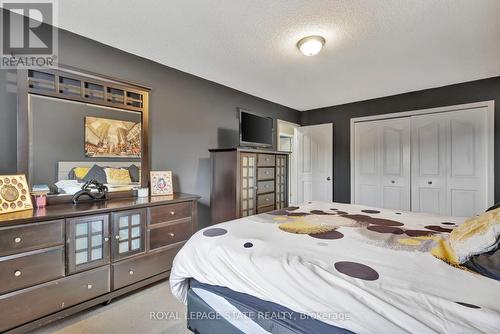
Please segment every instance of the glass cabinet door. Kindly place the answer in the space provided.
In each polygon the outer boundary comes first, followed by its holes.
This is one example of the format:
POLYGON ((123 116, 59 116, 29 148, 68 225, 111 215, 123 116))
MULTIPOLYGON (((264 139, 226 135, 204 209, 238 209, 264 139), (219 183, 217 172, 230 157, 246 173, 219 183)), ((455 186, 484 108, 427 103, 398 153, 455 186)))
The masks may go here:
POLYGON ((137 254, 145 251, 145 223, 146 217, 145 212, 142 208, 137 210, 133 210, 118 212, 112 214, 113 224, 112 253, 113 261, 119 260, 129 256, 137 254))
POLYGON ((109 220, 108 215, 98 215, 94 216, 89 216, 67 219, 67 245, 66 249, 67 255, 68 272, 72 273, 100 266, 109 263, 109 220))
POLYGON ((275 195, 276 201, 276 209, 282 209, 286 207, 287 203, 286 195, 287 193, 286 189, 287 185, 287 160, 286 156, 281 155, 277 155, 276 158, 276 197, 275 195))
POLYGON ((250 153, 241 153, 240 156, 241 174, 240 185, 240 208, 241 216, 243 217, 252 215, 256 213, 256 201, 255 199, 256 195, 255 191, 256 181, 256 154, 250 153))

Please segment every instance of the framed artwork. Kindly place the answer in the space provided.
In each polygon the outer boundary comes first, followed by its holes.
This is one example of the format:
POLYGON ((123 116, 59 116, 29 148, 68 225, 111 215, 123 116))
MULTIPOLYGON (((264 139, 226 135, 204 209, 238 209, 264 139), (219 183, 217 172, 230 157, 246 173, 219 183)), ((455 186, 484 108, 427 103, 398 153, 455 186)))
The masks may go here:
POLYGON ((85 157, 92 157, 128 158, 141 158, 141 122, 134 122, 93 117, 85 117, 85 157))
POLYGON ((30 193, 25 175, 2 175, 0 178, 0 214, 19 211, 32 209, 33 207, 30 193))
POLYGON ((172 171, 150 171, 151 192, 151 196, 166 195, 173 195, 172 171))

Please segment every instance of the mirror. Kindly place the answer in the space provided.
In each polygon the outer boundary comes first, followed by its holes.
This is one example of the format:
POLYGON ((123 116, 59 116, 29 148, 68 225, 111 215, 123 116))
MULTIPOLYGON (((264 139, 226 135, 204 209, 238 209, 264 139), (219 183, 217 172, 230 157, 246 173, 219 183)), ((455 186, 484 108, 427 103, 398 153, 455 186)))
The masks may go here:
POLYGON ((49 195, 71 195, 80 190, 84 182, 92 178, 107 185, 109 191, 128 191, 141 187, 142 129, 142 114, 139 112, 50 97, 28 94, 29 118, 29 181, 33 191, 49 191, 49 195))

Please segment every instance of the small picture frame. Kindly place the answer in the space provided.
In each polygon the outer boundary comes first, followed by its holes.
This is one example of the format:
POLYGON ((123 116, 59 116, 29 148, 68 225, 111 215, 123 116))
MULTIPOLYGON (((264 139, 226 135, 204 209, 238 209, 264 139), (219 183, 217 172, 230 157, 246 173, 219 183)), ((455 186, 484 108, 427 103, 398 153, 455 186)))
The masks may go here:
POLYGON ((170 171, 150 171, 151 192, 151 196, 172 195, 173 191, 172 172, 170 171))
POLYGON ((33 209, 33 206, 26 177, 25 175, 0 175, 0 214, 33 209))

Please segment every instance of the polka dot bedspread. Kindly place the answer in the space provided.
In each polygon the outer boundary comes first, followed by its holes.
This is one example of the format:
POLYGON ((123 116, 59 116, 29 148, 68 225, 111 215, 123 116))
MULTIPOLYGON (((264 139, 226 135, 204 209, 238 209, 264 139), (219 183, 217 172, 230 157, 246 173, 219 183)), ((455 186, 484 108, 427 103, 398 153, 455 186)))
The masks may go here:
POLYGON ((372 208, 349 204, 313 202, 304 205, 287 208, 211 226, 196 233, 184 246, 175 258, 170 280, 172 291, 176 297, 186 302, 189 278, 194 278, 200 282, 224 287, 282 305, 296 311, 312 316, 327 323, 359 333, 469 333, 474 332, 497 333, 500 326, 500 282, 449 264, 432 255, 431 251, 441 239, 446 239, 451 231, 466 219, 372 208))

